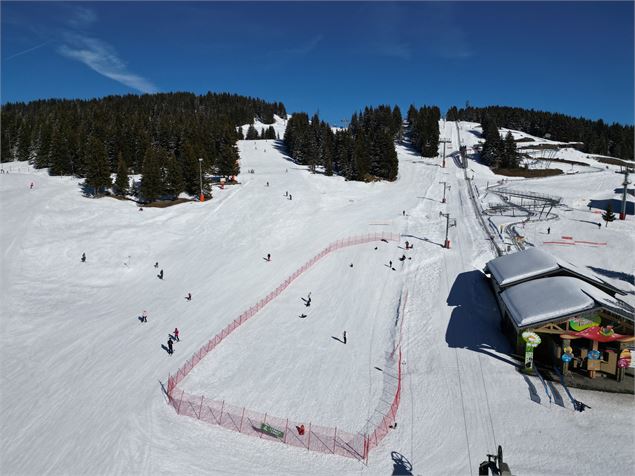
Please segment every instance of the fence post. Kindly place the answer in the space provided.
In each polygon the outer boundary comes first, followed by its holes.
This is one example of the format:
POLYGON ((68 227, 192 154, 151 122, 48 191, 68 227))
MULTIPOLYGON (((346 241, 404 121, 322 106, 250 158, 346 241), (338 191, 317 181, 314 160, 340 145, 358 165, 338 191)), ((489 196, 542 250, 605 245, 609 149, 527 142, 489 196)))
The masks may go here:
POLYGON ((199 410, 198 419, 200 420, 202 408, 204 395, 203 397, 203 394, 201 397, 201 401, 199 410))
POLYGON ((180 408, 184 392, 182 389, 182 394, 180 398, 179 403, 177 410, 177 414, 180 414, 180 408))
POLYGON ((309 431, 308 440, 307 449, 308 451, 310 447, 311 431, 311 423, 309 423, 309 431))
POLYGON ((333 451, 331 452, 335 453, 336 442, 337 432, 337 427, 335 427, 334 434, 334 438, 333 451))
POLYGON ((242 426, 244 417, 245 407, 243 407, 241 418, 240 426, 239 428, 239 432, 243 433, 242 432, 242 426))
POLYGON ((287 418, 285 426, 285 429, 283 441, 286 445, 287 434, 288 430, 288 418, 287 418))
MULTIPOLYGON (((266 424, 266 418, 267 414, 265 413, 264 419, 263 423, 266 424)), ((262 436, 263 432, 261 430, 260 432, 260 438, 262 438, 262 436)))
POLYGON ((218 424, 221 425, 223 409, 224 407, 224 399, 222 402, 221 410, 219 418, 218 424))

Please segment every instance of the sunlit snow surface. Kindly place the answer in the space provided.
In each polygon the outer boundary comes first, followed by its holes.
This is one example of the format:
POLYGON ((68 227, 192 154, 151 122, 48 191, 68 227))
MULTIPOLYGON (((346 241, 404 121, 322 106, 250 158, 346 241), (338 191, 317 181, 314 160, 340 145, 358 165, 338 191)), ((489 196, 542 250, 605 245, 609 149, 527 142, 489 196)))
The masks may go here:
MULTIPOLYGON (((0 175, 0 235, 2 247, 0 358, 1 474, 392 474, 394 450, 412 462, 413 474, 477 474, 479 463, 500 444, 514 474, 628 474, 633 468, 633 397, 573 390, 574 397, 592 407, 583 413, 575 412, 563 389, 564 408, 550 403, 539 381, 531 378, 542 403, 530 401, 527 381, 507 362, 508 342, 499 334, 497 307, 479 270, 493 257, 467 197, 463 174, 450 159, 443 170, 438 159, 421 159, 404 147, 398 147, 400 179, 393 183, 364 184, 315 174, 287 160, 272 141, 240 141, 241 184, 214 191, 213 200, 139 212, 133 202, 83 198, 78 179, 53 177, 19 163, 3 164, 12 173, 0 175), (332 241, 352 235, 383 231, 402 233, 402 242, 357 247, 332 253, 294 283, 283 294, 213 351, 182 385, 260 411, 356 430, 363 427, 381 392, 381 365, 402 287, 410 292, 404 320, 403 391, 397 426, 371 454, 367 464, 335 456, 312 453, 238 434, 175 414, 162 393, 161 384, 206 341, 332 241), (448 212, 459 222, 450 231, 451 250, 442 249, 446 226, 439 212, 448 212), (182 336, 171 357, 161 348, 176 325, 182 336), (404 264, 398 261, 406 239, 415 245, 404 264), (310 290, 313 300, 306 319, 297 318, 306 309, 301 300, 310 290), (441 204, 442 180, 451 184, 447 204, 441 204), (147 325, 136 319, 145 308, 149 314, 147 325), (348 330, 347 346, 333 339, 348 330), (157 280, 156 260, 166 279, 157 280), (395 272, 385 265, 392 259, 395 272)), ((586 200, 612 198, 623 178, 612 170, 514 183, 535 191, 563 196, 572 211, 558 210, 549 238, 540 224, 527 229, 528 239, 577 265, 603 269, 601 277, 633 294, 635 288, 623 279, 633 272, 633 218, 600 229, 586 222, 600 219, 586 208, 586 200), (594 247, 543 244, 561 235, 608 244, 594 247)), ((470 162, 478 186, 501 179, 480 165, 470 162)), ((449 152, 458 150, 455 123, 441 124, 453 141, 449 152)))

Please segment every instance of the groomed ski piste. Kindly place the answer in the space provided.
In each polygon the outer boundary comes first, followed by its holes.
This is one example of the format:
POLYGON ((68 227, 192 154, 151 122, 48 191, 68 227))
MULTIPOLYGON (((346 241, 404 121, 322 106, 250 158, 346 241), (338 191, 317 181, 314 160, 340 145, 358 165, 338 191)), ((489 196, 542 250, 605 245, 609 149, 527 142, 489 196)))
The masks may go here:
MULTIPOLYGON (((0 176, 2 266, 0 338, 1 474, 391 474, 400 457, 409 461, 413 474, 478 474, 478 465, 500 445, 514 474, 630 474, 633 466, 634 397, 569 389, 592 409, 577 413, 561 384, 553 384, 563 403, 552 401, 539 379, 522 377, 507 354, 511 348, 498 329, 498 310, 481 269, 494 256, 468 196, 464 173, 454 161, 424 158, 398 145, 399 175, 398 181, 365 184, 313 173, 289 160, 273 141, 240 141, 241 184, 213 190, 213 200, 140 211, 134 203, 107 198, 95 200, 82 196, 79 178, 52 177, 23 163, 2 164, 11 173, 0 176), (365 460, 315 452, 247 435, 176 413, 166 395, 167 380, 207 342, 334 241, 381 232, 399 234, 399 241, 374 242, 333 250, 300 275, 276 297, 223 340, 178 384, 184 391, 258 412, 355 433, 366 429, 385 394, 386 353, 394 349, 394 321, 401 318, 401 397, 393 428, 365 460), (440 211, 458 220, 450 232, 451 249, 444 249, 445 223, 440 211), (162 348, 176 326, 181 333, 172 356, 162 348), (444 180, 451 186, 445 203, 441 203, 444 180), (154 263, 165 272, 159 281, 154 263), (405 292, 409 297, 401 310, 400 301, 405 292), (148 323, 138 320, 146 309, 148 323), (406 239, 415 249, 403 250, 406 239)), ((633 271, 634 216, 599 228, 588 223, 586 200, 614 199, 623 179, 612 167, 592 173, 513 181, 514 186, 562 196, 567 206, 559 208, 547 241, 544 222, 528 223, 528 241, 593 272, 629 293, 626 298, 632 303, 635 288, 629 281, 633 271), (545 245, 555 236, 574 236, 577 241, 606 241, 605 247, 545 245)), ((468 166, 479 189, 502 178, 471 160, 468 166)), ((441 129, 452 141, 448 153, 459 150, 456 123, 446 122, 441 129)), ((471 124, 460 124, 462 141, 469 142, 471 124)), ((282 137, 284 122, 275 124, 282 137)))

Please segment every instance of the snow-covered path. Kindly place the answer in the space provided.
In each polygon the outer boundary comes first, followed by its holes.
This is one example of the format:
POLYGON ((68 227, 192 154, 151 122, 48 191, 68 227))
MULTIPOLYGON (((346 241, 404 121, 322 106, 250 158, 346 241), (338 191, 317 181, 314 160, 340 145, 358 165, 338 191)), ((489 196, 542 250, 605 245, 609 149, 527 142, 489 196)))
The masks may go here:
MULTIPOLYGON (((569 472, 577 460, 576 474, 625 473, 632 465, 633 397, 576 391, 575 395, 594 409, 584 413, 529 400, 527 384, 504 355, 509 346, 498 332, 498 311, 479 269, 492 255, 467 197, 462 171, 450 159, 443 170, 438 159, 422 159, 399 145, 400 174, 397 182, 363 184, 311 173, 284 158, 271 141, 241 141, 241 185, 215 190, 213 200, 139 212, 134 204, 111 199, 89 200, 82 197, 76 179, 49 177, 43 172, 0 176, 2 266, 0 340, 1 461, 3 474, 145 474, 168 473, 304 474, 389 473, 393 466, 391 451, 398 451, 413 463, 413 474, 476 474, 479 462, 500 443, 515 474, 547 474, 569 472), (340 250, 326 258, 208 356, 184 384, 238 404, 360 429, 382 390, 377 369, 389 338, 387 329, 402 287, 410 291, 404 324, 404 378, 398 426, 370 456, 368 467, 354 460, 308 452, 256 439, 179 416, 165 402, 160 384, 206 341, 333 240, 376 231, 398 232, 415 246, 402 268, 397 259, 404 252, 394 243, 340 250), (182 338, 171 358, 160 348, 176 325, 182 338), (442 249, 446 223, 438 212, 449 212, 459 223, 450 230, 451 250, 442 249), (311 315, 303 321, 296 316, 305 310, 300 299, 312 291, 311 315), (562 437, 576 434, 576 445, 567 445, 568 457, 563 457, 562 437), (346 329, 351 340, 345 347, 331 338, 346 329), (447 204, 441 204, 443 179, 451 185, 447 204), (142 325, 136 318, 146 308, 150 322, 142 325), (163 282, 156 278, 155 260, 166 274, 163 282), (388 259, 398 264, 395 273, 384 266, 388 259), (31 191, 27 185, 35 176, 37 187, 31 191), (87 252, 87 263, 80 263, 81 252, 87 252), (619 458, 602 458, 607 451, 619 458)), ((454 122, 444 125, 458 150, 454 122)))

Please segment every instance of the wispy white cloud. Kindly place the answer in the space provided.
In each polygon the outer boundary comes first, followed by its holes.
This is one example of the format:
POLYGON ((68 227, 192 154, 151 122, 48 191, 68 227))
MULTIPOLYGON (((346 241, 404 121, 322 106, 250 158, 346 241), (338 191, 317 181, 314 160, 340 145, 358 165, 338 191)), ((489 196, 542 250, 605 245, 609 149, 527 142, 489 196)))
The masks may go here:
POLYGON ((129 72, 125 63, 121 60, 112 46, 101 40, 77 34, 72 34, 68 33, 66 35, 66 41, 56 50, 62 55, 68 58, 80 61, 98 73, 113 80, 144 93, 153 93, 158 91, 158 88, 150 81, 138 75, 129 72))
POLYGON ((269 51, 268 55, 279 57, 282 59, 296 59, 307 55, 316 48, 319 43, 323 40, 323 35, 317 35, 307 42, 291 48, 287 48, 279 50, 269 51))
POLYGON ((305 43, 303 43, 294 47, 268 51, 267 55, 269 59, 264 67, 267 70, 278 68, 288 63, 302 58, 310 54, 318 45, 323 39, 323 35, 317 35, 305 43))
POLYGON ((86 7, 73 5, 70 10, 70 14, 66 21, 68 25, 74 28, 81 29, 86 28, 91 25, 97 21, 97 15, 95 11, 86 7))

